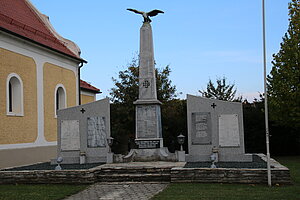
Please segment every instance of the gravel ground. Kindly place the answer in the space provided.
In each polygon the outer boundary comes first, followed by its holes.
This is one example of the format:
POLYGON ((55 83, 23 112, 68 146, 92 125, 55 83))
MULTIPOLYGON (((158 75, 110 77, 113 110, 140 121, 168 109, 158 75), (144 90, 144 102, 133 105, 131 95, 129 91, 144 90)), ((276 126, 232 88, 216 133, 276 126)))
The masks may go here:
MULTIPOLYGON (((45 163, 41 163, 30 165, 19 167, 12 168, 1 170, 0 171, 14 171, 31 170, 54 170, 57 165, 51 165, 50 162, 43 162, 45 163)), ((106 163, 92 163, 90 164, 61 164, 62 169, 68 170, 72 170, 89 169, 106 163)))
MULTIPOLYGON (((259 156, 255 155, 253 155, 253 161, 251 162, 219 162, 214 164, 218 167, 216 168, 267 168, 267 163, 260 158, 259 156)), ((210 167, 212 163, 210 162, 192 162, 194 163, 189 162, 183 167, 186 168, 210 168, 210 167)))

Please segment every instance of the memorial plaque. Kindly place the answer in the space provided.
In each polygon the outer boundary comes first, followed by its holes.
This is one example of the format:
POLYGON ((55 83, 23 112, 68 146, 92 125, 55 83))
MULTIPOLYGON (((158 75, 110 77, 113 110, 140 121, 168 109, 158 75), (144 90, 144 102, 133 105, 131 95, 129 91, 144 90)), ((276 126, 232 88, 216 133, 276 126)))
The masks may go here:
POLYGON ((139 149, 147 149, 156 148, 160 148, 160 140, 143 140, 139 141, 136 141, 136 143, 139 149))
POLYGON ((79 150, 80 148, 80 144, 79 125, 79 121, 77 120, 62 120, 61 123, 61 149, 66 151, 73 150, 79 150))
POLYGON ((100 117, 96 116, 98 117, 88 117, 87 122, 87 130, 88 128, 87 137, 87 144, 88 148, 103 147, 107 146, 106 145, 106 130, 105 121, 105 117, 100 117))
POLYGON ((238 119, 238 115, 236 114, 226 114, 222 115, 219 115, 219 145, 223 147, 229 147, 240 146, 239 127, 238 119))
POLYGON ((211 116, 209 112, 198 112, 196 113, 192 113, 192 143, 195 144, 211 144, 211 116))
POLYGON ((155 106, 137 106, 137 131, 139 138, 155 138, 156 136, 157 129, 156 108, 155 106))

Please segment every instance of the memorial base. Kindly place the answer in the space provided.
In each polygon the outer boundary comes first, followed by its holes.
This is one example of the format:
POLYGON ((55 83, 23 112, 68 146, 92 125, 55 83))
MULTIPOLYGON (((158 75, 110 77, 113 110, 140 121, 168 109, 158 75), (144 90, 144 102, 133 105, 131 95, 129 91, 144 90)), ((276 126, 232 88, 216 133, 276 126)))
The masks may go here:
POLYGON ((105 163, 113 163, 113 159, 114 155, 113 153, 107 153, 107 162, 105 163))
MULTIPOLYGON (((80 164, 97 163, 106 163, 108 158, 107 157, 107 156, 89 157, 86 156, 84 159, 84 160, 79 156, 77 157, 62 155, 63 160, 61 164, 80 164)), ((51 159, 50 161, 51 165, 56 165, 57 163, 57 159, 51 159)))
POLYGON ((181 162, 185 162, 186 161, 185 156, 185 151, 176 151, 175 153, 177 157, 177 161, 181 162))
POLYGON ((143 161, 177 161, 176 156, 174 153, 170 153, 166 147, 161 147, 163 148, 147 149, 131 149, 128 155, 126 155, 123 159, 124 162, 143 161))
MULTIPOLYGON (((253 157, 252 154, 229 154, 225 155, 223 154, 219 154, 219 158, 218 156, 219 162, 251 162, 253 161, 253 157)), ((186 161, 189 162, 210 162, 211 160, 210 155, 199 155, 201 154, 195 155, 191 155, 191 154, 186 156, 186 161)))

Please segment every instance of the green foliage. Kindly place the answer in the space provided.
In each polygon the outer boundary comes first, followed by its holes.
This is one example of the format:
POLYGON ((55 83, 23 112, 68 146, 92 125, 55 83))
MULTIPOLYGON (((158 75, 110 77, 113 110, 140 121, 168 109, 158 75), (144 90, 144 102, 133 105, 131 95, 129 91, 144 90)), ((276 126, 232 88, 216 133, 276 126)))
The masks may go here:
POLYGON ((138 97, 138 60, 137 58, 133 58, 131 63, 128 64, 127 69, 124 70, 119 72, 118 79, 114 78, 112 78, 113 82, 114 82, 115 86, 116 87, 112 88, 110 93, 112 102, 115 103, 132 104, 138 97))
POLYGON ((270 75, 268 77, 268 87, 270 111, 270 118, 276 122, 277 124, 292 128, 299 130, 300 126, 300 0, 293 0, 289 5, 289 16, 290 16, 288 29, 283 38, 283 41, 280 45, 281 47, 278 53, 273 55, 272 68, 270 75))
MULTIPOLYGON (((163 132, 164 146, 168 147, 170 152, 175 152, 173 151, 180 149, 179 145, 177 141, 177 136, 180 134, 187 136, 187 119, 186 100, 174 99, 172 99, 162 104, 162 118, 163 132)), ((184 150, 188 151, 187 144, 187 138, 186 136, 184 146, 184 150)))
MULTIPOLYGON (((120 71, 117 79, 113 77, 113 80, 115 87, 111 89, 111 100, 113 103, 111 106, 111 115, 112 135, 115 139, 115 142, 112 148, 113 152, 118 153, 126 153, 128 149, 134 147, 135 129, 135 108, 133 102, 138 99, 138 75, 139 71, 138 64, 139 60, 137 58, 133 58, 131 63, 129 63, 124 71, 120 71)), ((171 71, 170 67, 166 65, 166 67, 160 70, 155 70, 156 76, 157 96, 159 100, 163 103, 162 109, 162 113, 174 112, 174 114, 178 114, 169 107, 172 105, 176 106, 171 100, 177 96, 176 91, 176 86, 174 86, 169 78, 171 71), (169 110, 165 112, 166 108, 169 110), (170 105, 167 103, 170 101, 170 105)), ((180 124, 182 124, 182 121, 175 126, 171 128, 164 127, 164 137, 174 137, 167 133, 169 129, 173 131, 180 124)), ((168 123, 168 119, 164 117, 167 115, 162 114, 162 121, 168 123)))
POLYGON ((228 101, 241 101, 242 99, 242 97, 235 98, 236 90, 237 89, 234 89, 235 84, 228 84, 226 83, 226 79, 224 76, 222 79, 218 77, 216 81, 217 85, 216 87, 213 82, 209 79, 209 81, 207 85, 206 91, 204 90, 199 90, 203 97, 207 97, 208 98, 221 100, 228 101))
MULTIPOLYGON (((112 78, 115 86, 110 93, 112 102, 115 103, 120 103, 131 104, 138 99, 138 76, 139 72, 138 63, 139 60, 137 58, 133 58, 131 63, 129 63, 127 67, 124 71, 120 71, 118 79, 112 78)), ((170 66, 166 66, 166 67, 160 70, 155 69, 156 76, 157 98, 162 102, 164 102, 174 98, 177 96, 176 91, 176 86, 172 85, 172 81, 168 79, 171 72, 170 66)))
POLYGON ((248 153, 265 153, 266 151, 265 132, 264 103, 263 99, 257 100, 256 98, 253 103, 248 103, 246 100, 243 104, 243 111, 244 129, 244 133, 245 151, 248 153))
MULTIPOLYGON (((243 103, 244 130, 245 150, 248 153, 255 153, 259 152, 262 153, 266 153, 266 140, 265 124, 264 103, 264 99, 262 93, 259 100, 255 99, 253 103, 249 103, 245 101, 243 103)), ((269 119, 270 145, 270 151, 271 155, 299 155, 300 153, 298 137, 299 135, 294 128, 279 125, 273 121, 269 119)))

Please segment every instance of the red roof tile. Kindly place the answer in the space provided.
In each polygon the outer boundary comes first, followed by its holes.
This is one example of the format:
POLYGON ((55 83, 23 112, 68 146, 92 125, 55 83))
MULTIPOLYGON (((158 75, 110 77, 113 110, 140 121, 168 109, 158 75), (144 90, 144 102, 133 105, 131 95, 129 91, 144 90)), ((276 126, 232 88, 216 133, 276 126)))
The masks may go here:
POLYGON ((81 58, 75 54, 62 43, 59 39, 55 37, 43 22, 36 12, 33 10, 26 0, 0 0, 0 28, 7 31, 30 40, 54 50, 72 57, 77 59, 81 61, 85 61, 81 58))
POLYGON ((97 88, 86 82, 82 80, 80 80, 80 88, 84 89, 89 90, 96 93, 102 93, 99 91, 101 90, 97 88))

